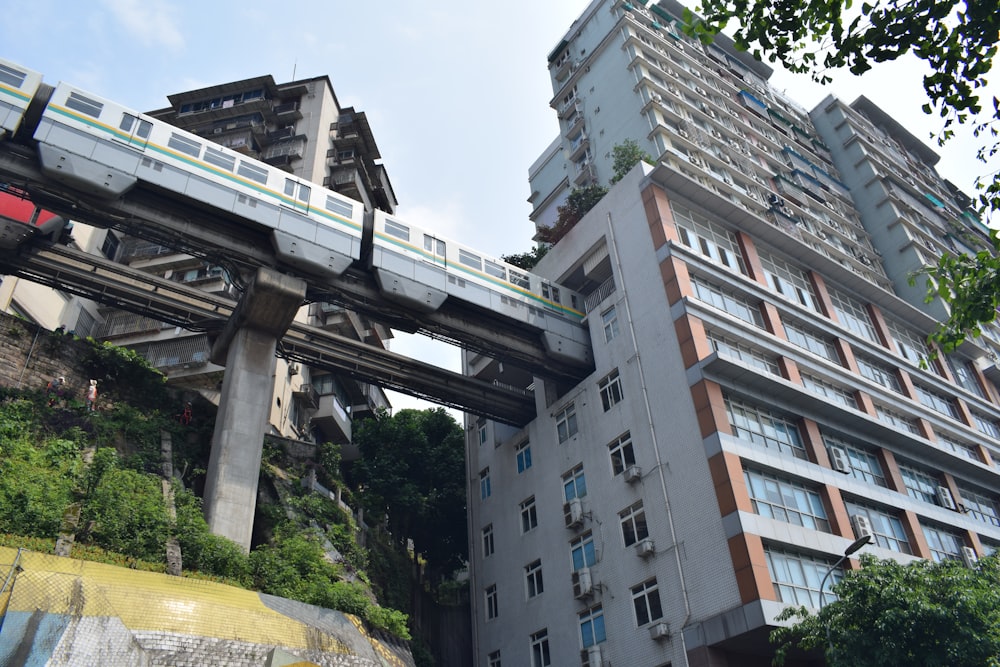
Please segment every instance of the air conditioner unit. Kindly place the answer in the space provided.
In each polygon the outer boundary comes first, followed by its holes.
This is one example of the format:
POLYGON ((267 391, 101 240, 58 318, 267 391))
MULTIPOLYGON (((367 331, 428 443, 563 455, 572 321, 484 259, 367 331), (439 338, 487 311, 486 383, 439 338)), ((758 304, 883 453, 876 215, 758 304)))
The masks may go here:
POLYGON ((593 591, 593 583, 590 568, 584 567, 573 572, 571 578, 573 589, 573 594, 576 599, 583 599, 592 595, 593 591))
POLYGON ((855 514, 850 517, 852 528, 856 538, 860 539, 864 537, 874 538, 874 535, 871 523, 868 517, 860 514, 855 514))
POLYGON ((300 371, 300 365, 297 363, 291 363, 288 368, 288 374, 292 376, 297 375, 300 371))
POLYGON ((954 511, 959 510, 949 489, 944 486, 939 486, 937 489, 937 497, 938 501, 941 506, 954 511))
POLYGON ((666 640, 670 638, 670 631, 669 624, 663 622, 652 624, 649 629, 650 635, 653 640, 666 640))
POLYGON ((627 483, 634 483, 641 480, 642 470, 640 466, 636 465, 633 465, 624 470, 624 478, 627 483))
POLYGON ((652 93, 651 95, 651 99, 655 102, 660 103, 658 102, 662 102, 662 100, 661 96, 657 93, 652 93))
POLYGON ((603 662, 602 647, 598 644, 590 646, 587 650, 587 661, 588 667, 603 667, 603 662))
POLYGON ((830 447, 829 450, 831 466, 836 471, 846 474, 851 474, 851 467, 849 458, 846 451, 839 447, 830 447))
POLYGON ((975 550, 973 548, 965 546, 961 548, 962 559, 967 568, 974 568, 979 560, 975 550))
POLYGON ((677 131, 679 135, 684 138, 688 138, 689 135, 687 131, 683 129, 681 129, 677 131))
POLYGON ((574 528, 580 526, 583 521, 583 512, 582 501, 578 498, 574 498, 563 505, 565 524, 567 528, 574 528))
POLYGON ((783 199, 779 196, 775 194, 768 194, 768 204, 774 207, 783 207, 784 203, 783 199))
POLYGON ((647 538, 640 541, 636 544, 636 554, 642 558, 647 558, 655 553, 655 544, 653 540, 649 538, 647 538))

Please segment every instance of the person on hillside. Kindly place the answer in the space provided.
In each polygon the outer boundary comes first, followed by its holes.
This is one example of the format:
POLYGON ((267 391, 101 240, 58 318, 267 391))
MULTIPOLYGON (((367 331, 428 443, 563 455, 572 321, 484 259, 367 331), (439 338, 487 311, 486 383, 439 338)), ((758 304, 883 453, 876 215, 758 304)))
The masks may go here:
POLYGON ((58 376, 47 383, 46 392, 48 399, 48 406, 53 407, 64 397, 65 389, 65 376, 58 376))
POLYGON ((90 379, 86 394, 86 409, 91 412, 96 409, 97 391, 97 379, 90 379))

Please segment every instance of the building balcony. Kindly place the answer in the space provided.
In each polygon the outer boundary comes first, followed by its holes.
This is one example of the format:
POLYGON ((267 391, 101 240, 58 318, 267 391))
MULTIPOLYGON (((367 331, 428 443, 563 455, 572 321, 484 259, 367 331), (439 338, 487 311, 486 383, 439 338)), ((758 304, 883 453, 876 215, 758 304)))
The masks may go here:
POLYGON ((273 107, 273 112, 277 119, 282 122, 287 122, 293 120, 298 120, 303 118, 298 101, 295 101, 278 104, 273 107))
POLYGON ((352 435, 352 427, 351 416, 335 394, 326 394, 318 396, 318 408, 312 419, 312 425, 320 430, 324 441, 342 444, 350 442, 352 435))
POLYGON ((575 140, 571 141, 571 145, 569 151, 569 160, 574 161, 579 160, 586 152, 590 145, 589 139, 585 133, 581 133, 575 140))
POLYGON ((293 391, 293 398, 299 401, 305 408, 314 410, 319 408, 319 396, 314 387, 310 384, 304 383, 293 391))

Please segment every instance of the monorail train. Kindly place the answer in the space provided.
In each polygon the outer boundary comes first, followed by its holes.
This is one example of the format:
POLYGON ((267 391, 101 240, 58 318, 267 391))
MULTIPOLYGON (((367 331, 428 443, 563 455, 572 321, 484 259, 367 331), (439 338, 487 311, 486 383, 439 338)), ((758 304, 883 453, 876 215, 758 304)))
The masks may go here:
POLYGON ((584 316, 583 298, 571 291, 475 251, 410 226, 378 211, 367 219, 361 203, 191 133, 61 82, 53 88, 43 83, 41 74, 0 58, 0 137, 33 138, 44 174, 96 197, 120 198, 139 183, 149 184, 270 228, 278 259, 313 274, 337 276, 362 257, 363 239, 371 242, 370 265, 385 296, 426 312, 435 311, 448 296, 501 312, 553 333, 556 349, 576 359, 589 348, 581 322, 584 316))

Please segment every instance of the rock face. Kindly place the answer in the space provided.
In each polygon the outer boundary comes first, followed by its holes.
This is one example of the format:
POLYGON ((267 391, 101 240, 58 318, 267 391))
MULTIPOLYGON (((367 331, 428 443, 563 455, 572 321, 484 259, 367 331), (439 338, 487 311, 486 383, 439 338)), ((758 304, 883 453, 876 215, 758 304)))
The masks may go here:
POLYGON ((4 548, 0 548, 0 574, 14 573, 0 597, 0 608, 7 608, 0 622, 0 666, 45 665, 52 667, 126 665, 146 667, 169 666, 265 667, 271 665, 315 665, 325 667, 415 667, 407 648, 369 633, 359 619, 347 614, 219 584, 4 548))

